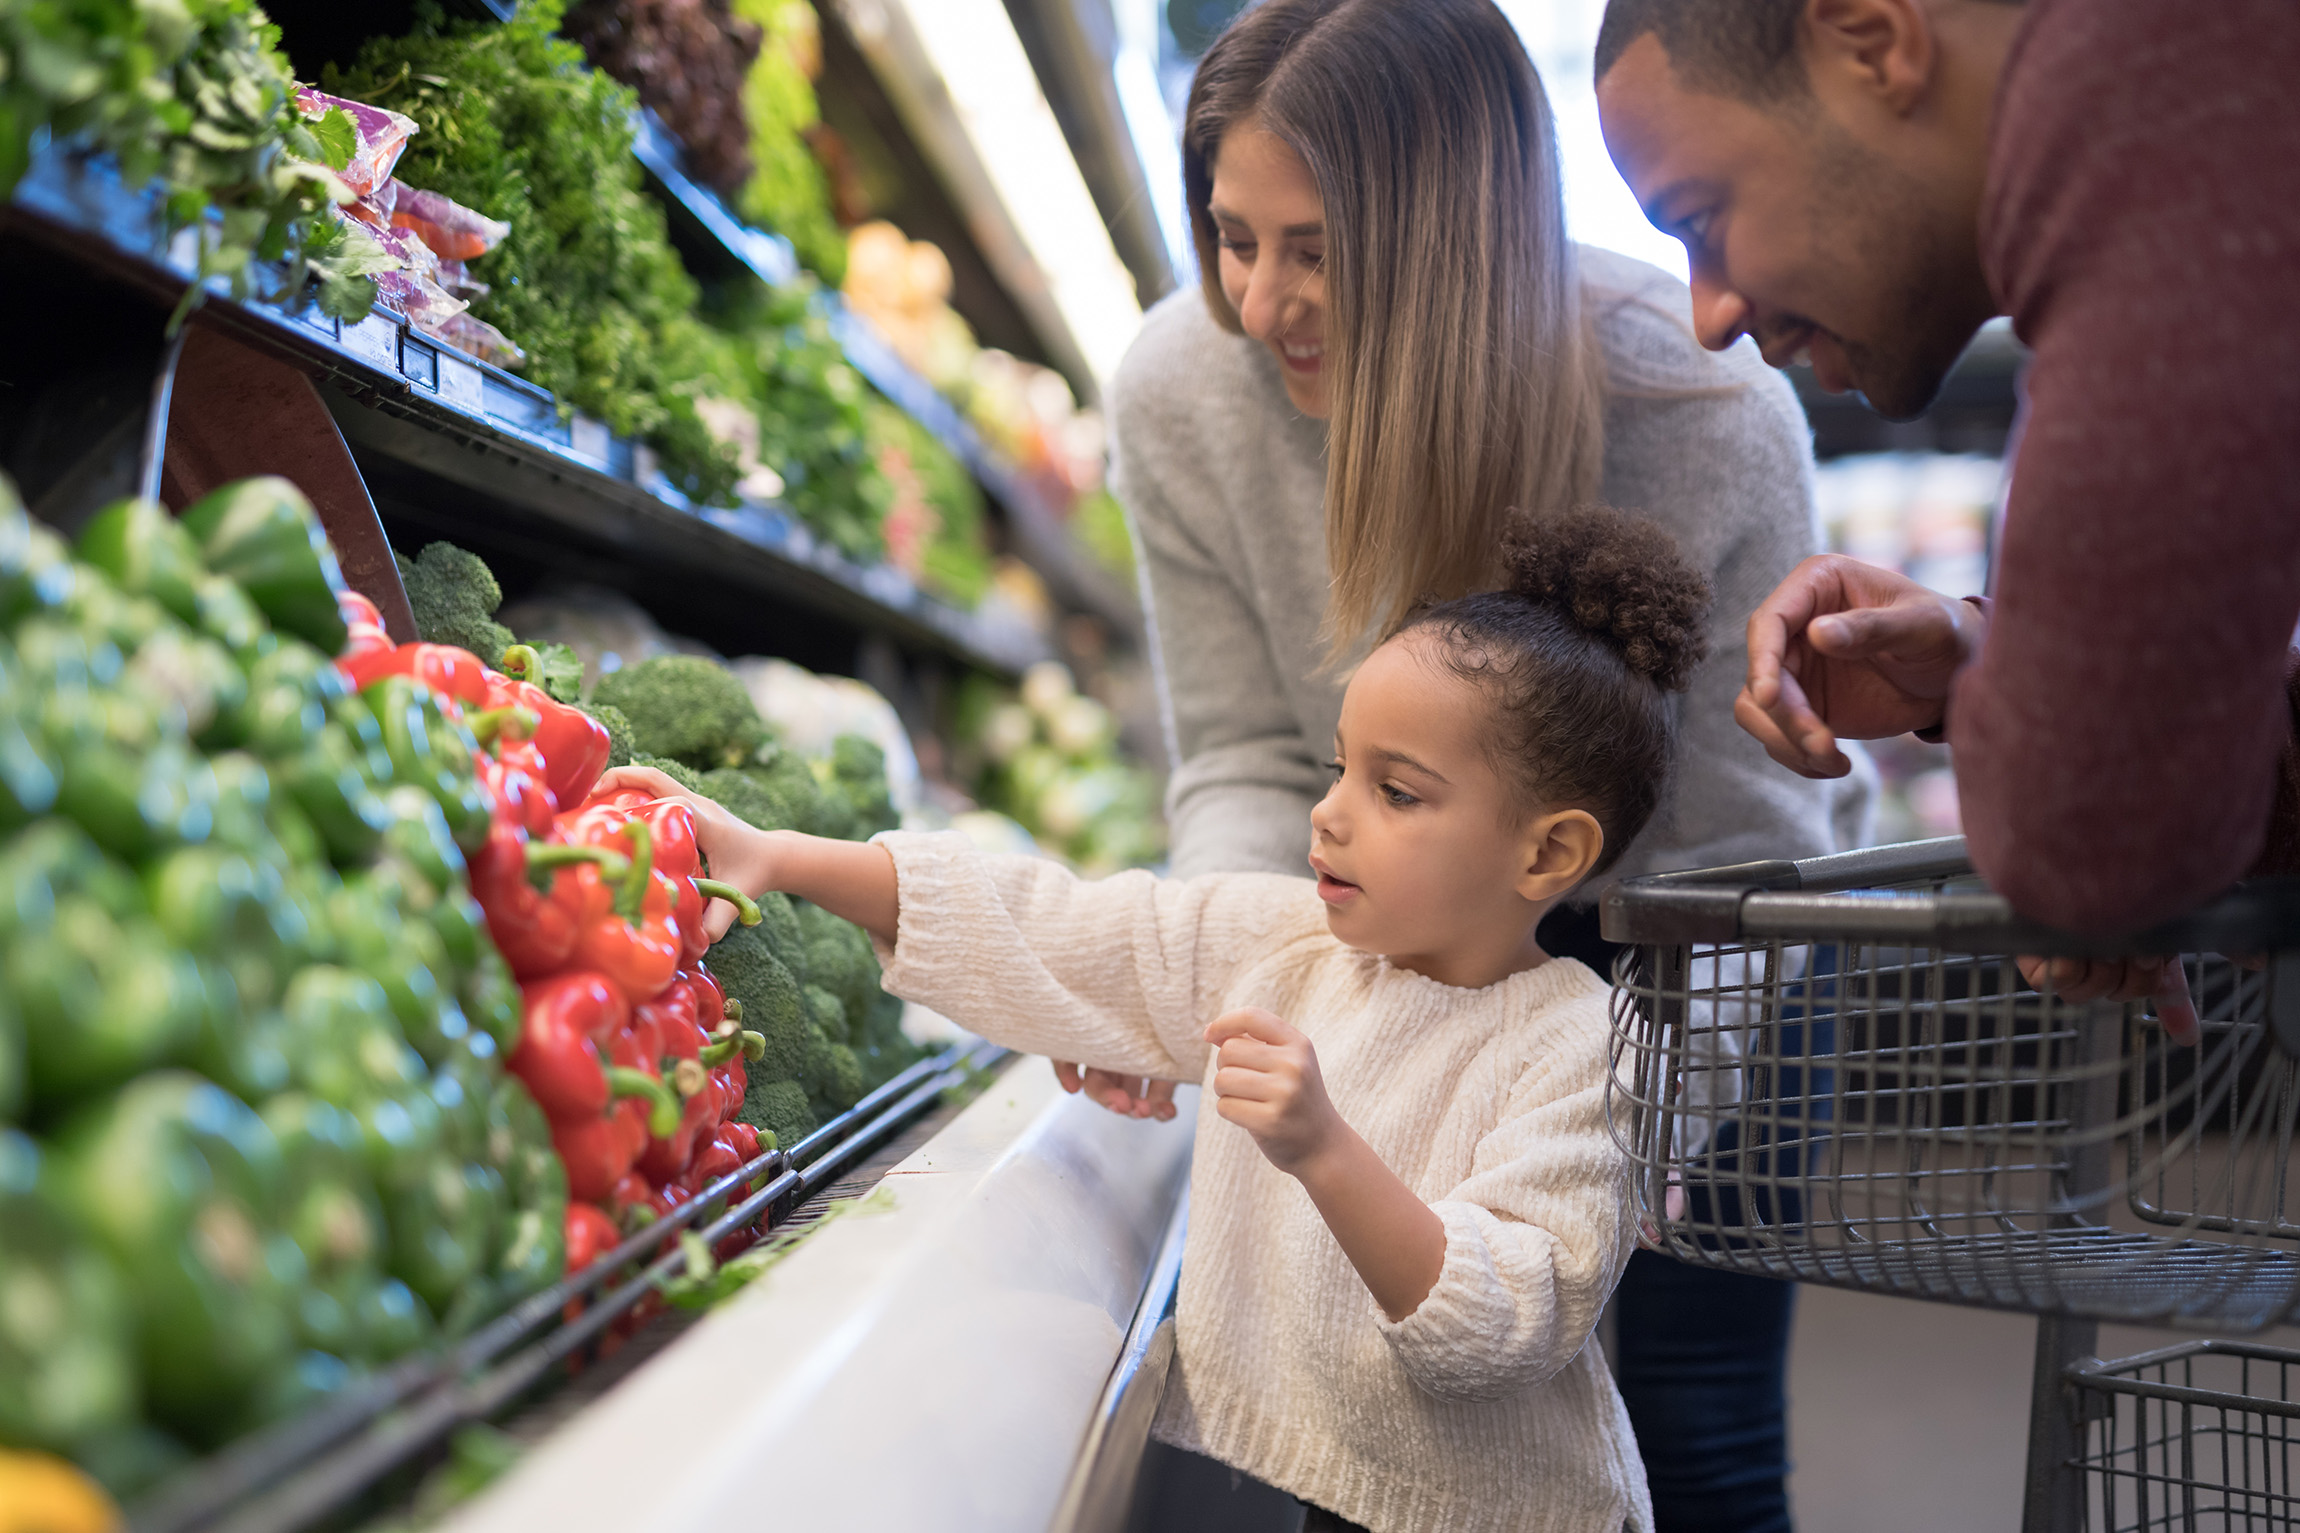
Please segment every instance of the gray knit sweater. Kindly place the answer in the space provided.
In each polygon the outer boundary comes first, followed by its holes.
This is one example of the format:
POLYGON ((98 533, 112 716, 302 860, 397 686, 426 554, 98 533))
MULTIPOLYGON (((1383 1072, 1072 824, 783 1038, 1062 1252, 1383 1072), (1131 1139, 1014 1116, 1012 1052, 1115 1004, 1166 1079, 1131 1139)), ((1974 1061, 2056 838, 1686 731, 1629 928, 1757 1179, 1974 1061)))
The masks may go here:
MULTIPOLYGON (((1185 288, 1154 308, 1109 390, 1114 446, 1113 485, 1134 529, 1173 775, 1167 802, 1176 876, 1245 869, 1307 875, 1308 811, 1323 793, 1343 682, 1323 672, 1319 629, 1329 588, 1323 532, 1326 426, 1293 410, 1273 359, 1258 343, 1220 331, 1196 288, 1185 288)), ((1660 270, 1610 252, 1580 247, 1581 280, 1608 371, 1602 498, 1610 505, 1649 516, 1671 532, 1715 587, 1710 651, 1684 702, 1678 766, 1670 799, 1610 876, 1823 853, 1860 843, 1873 781, 1866 768, 1837 784, 1805 781, 1774 765, 1732 719, 1732 701, 1746 673, 1746 616, 1799 559, 1818 551, 1809 431, 1791 390, 1746 340, 1721 356, 1704 351, 1687 328, 1688 292, 1660 270)))

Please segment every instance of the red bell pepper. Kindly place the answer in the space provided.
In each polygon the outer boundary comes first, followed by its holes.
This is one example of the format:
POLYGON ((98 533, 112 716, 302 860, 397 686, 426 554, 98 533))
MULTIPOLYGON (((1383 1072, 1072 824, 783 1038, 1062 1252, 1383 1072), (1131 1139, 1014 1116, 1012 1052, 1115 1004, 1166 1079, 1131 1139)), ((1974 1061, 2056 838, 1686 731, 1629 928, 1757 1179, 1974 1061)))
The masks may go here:
POLYGON ((602 1209, 580 1200, 567 1203, 563 1224, 567 1271, 571 1274, 583 1269, 615 1249, 622 1237, 613 1219, 602 1209))
MULTIPOLYGON (((570 1196, 590 1201, 607 1202, 617 1183, 630 1171, 646 1141, 651 1110, 638 1098, 614 1103, 607 1115, 575 1121, 551 1120, 552 1140, 566 1171, 570 1196)), ((668 1113, 667 1130, 675 1128, 679 1107, 660 1082, 633 1072, 615 1071, 617 1081, 647 1080, 652 1089, 653 1113, 668 1113)))
POLYGON ((475 752, 476 771, 498 806, 499 818, 509 818, 533 840, 542 841, 551 834, 559 809, 546 784, 544 763, 532 740, 500 740, 495 753, 475 752))
POLYGON ((611 883, 597 867, 577 869, 575 877, 589 889, 607 889, 610 903, 606 912, 586 920, 577 930, 574 961, 607 974, 635 1000, 652 999, 672 981, 683 953, 682 936, 673 916, 675 890, 671 879, 654 870, 651 832, 644 821, 633 817, 611 827, 609 811, 592 810, 560 818, 560 832, 576 843, 602 847, 619 839, 630 848, 629 870, 611 883))
POLYGON ((726 1137, 715 1137, 698 1148, 688 1169, 678 1180, 678 1184, 690 1196, 698 1196, 713 1183, 740 1169, 746 1160, 726 1137))
POLYGON ((381 650, 388 650, 396 647, 384 626, 380 613, 373 602, 359 592, 346 589, 337 593, 338 608, 348 630, 346 646, 338 657, 338 663, 381 650))
POLYGON ((598 875, 620 876, 628 872, 628 861, 605 847, 529 842, 519 826, 500 816, 470 863, 470 884, 498 948, 520 980, 540 978, 564 968, 574 953, 579 932, 606 912, 612 890, 598 875), (577 874, 586 871, 592 875, 587 882, 577 874), (548 881, 538 888, 537 876, 548 881))
POLYGON ((546 783, 558 804, 580 804, 606 767, 613 743, 605 727, 579 709, 557 701, 533 682, 541 673, 540 655, 530 646, 514 645, 501 657, 502 674, 493 688, 499 701, 534 710, 540 721, 534 738, 548 768, 546 783))
POLYGON ((407 676, 427 686, 441 697, 471 710, 490 706, 485 667, 469 652, 452 646, 418 643, 349 656, 338 665, 358 691, 387 676, 407 676))
POLYGON ((584 1122, 605 1115, 614 1096, 602 1050, 604 1042, 627 1023, 630 1008, 620 992, 599 975, 573 971, 523 985, 523 1028, 505 1066, 525 1084, 546 1115, 555 1121, 584 1122))

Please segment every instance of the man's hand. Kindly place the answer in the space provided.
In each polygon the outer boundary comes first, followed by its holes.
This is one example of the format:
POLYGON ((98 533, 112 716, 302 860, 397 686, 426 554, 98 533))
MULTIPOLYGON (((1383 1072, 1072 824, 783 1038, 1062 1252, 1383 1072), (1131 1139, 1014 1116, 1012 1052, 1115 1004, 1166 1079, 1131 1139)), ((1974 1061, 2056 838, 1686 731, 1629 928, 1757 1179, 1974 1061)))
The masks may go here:
POLYGON ((2064 1001, 2080 1003, 2103 999, 2122 1001, 2153 999, 2157 1018, 2171 1043, 2190 1046, 2200 1041, 2201 1027, 2182 964, 2177 958, 2113 960, 2024 956, 2016 961, 2025 981, 2042 991, 2048 988, 2064 1001))
POLYGON ((1847 557, 1828 554, 1805 559, 1750 617, 1747 628, 1748 678, 1735 704, 1735 718, 1781 765, 1810 778, 1842 777, 1851 769, 1836 740, 1883 738, 1941 723, 1952 678, 1977 650, 1986 620, 1973 604, 1948 599, 1903 577, 1847 557))
POLYGON ((1205 1029, 1205 1040, 1217 1048, 1217 1068, 1213 1083, 1219 1115, 1251 1132, 1266 1157, 1280 1170, 1297 1176, 1346 1129, 1325 1090, 1313 1047, 1301 1031, 1265 1009, 1247 1008, 1223 1014, 1205 1029))
POLYGON ((1061 1089, 1075 1095, 1083 1090, 1088 1099, 1121 1116, 1169 1122, 1177 1113, 1172 1101, 1176 1085, 1173 1081, 1124 1075, 1096 1068, 1083 1068, 1072 1062, 1052 1061, 1061 1089))

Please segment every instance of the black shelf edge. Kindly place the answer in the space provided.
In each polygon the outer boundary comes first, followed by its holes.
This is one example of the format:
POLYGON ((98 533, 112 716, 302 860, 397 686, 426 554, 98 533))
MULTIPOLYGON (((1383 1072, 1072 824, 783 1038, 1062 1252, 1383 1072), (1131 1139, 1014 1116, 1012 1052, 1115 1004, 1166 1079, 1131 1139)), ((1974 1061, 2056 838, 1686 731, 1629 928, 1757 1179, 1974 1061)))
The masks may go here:
MULTIPOLYGON (((941 391, 910 367, 870 322, 847 305, 838 293, 827 289, 820 297, 834 335, 849 361, 871 386, 933 434, 966 468, 1007 515, 1020 553, 1066 606, 1095 615, 1130 636, 1139 636, 1142 619, 1132 593, 1119 581, 1087 560, 1064 529, 1062 519, 1015 466, 992 448, 941 391)), ((634 153, 655 184, 737 263, 772 285, 789 280, 800 269, 788 240, 748 226, 714 193, 687 174, 679 141, 650 111, 642 108, 635 126, 634 153)))
MULTIPOLYGON (((1042 637, 1021 625, 987 624, 929 596, 891 566, 857 566, 818 542, 789 513, 760 502, 729 510, 696 507, 660 477, 647 451, 580 413, 565 418, 547 390, 428 339, 382 308, 357 325, 341 325, 308 308, 297 314, 260 302, 234 302, 213 282, 203 310, 209 318, 318 370, 339 425, 354 446, 416 468, 487 503, 511 507, 545 530, 564 530, 609 557, 643 556, 697 579, 743 586, 760 597, 800 604, 828 618, 995 673, 1012 675, 1051 652, 1042 637)), ((110 165, 49 147, 42 150, 0 216, 0 226, 74 250, 109 275, 164 301, 174 302, 190 284, 195 268, 182 251, 162 249, 152 196, 125 188, 110 165)))

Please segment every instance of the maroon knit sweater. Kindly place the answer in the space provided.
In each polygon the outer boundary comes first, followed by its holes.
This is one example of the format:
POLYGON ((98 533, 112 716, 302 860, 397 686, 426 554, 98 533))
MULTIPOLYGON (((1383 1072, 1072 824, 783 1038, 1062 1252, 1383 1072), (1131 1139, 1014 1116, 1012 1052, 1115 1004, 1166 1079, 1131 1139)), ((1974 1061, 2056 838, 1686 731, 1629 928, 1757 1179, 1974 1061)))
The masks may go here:
POLYGON ((2300 0, 2031 0, 1999 86, 1981 228, 1983 261, 1999 303, 2034 352, 1985 649, 1954 689, 1950 718, 1964 823, 1975 864, 2023 913, 2070 928, 2117 933, 2176 914, 2250 871, 2300 870, 2300 838, 2292 834, 2294 706, 2287 698, 2287 655, 2300 614, 2300 0))

